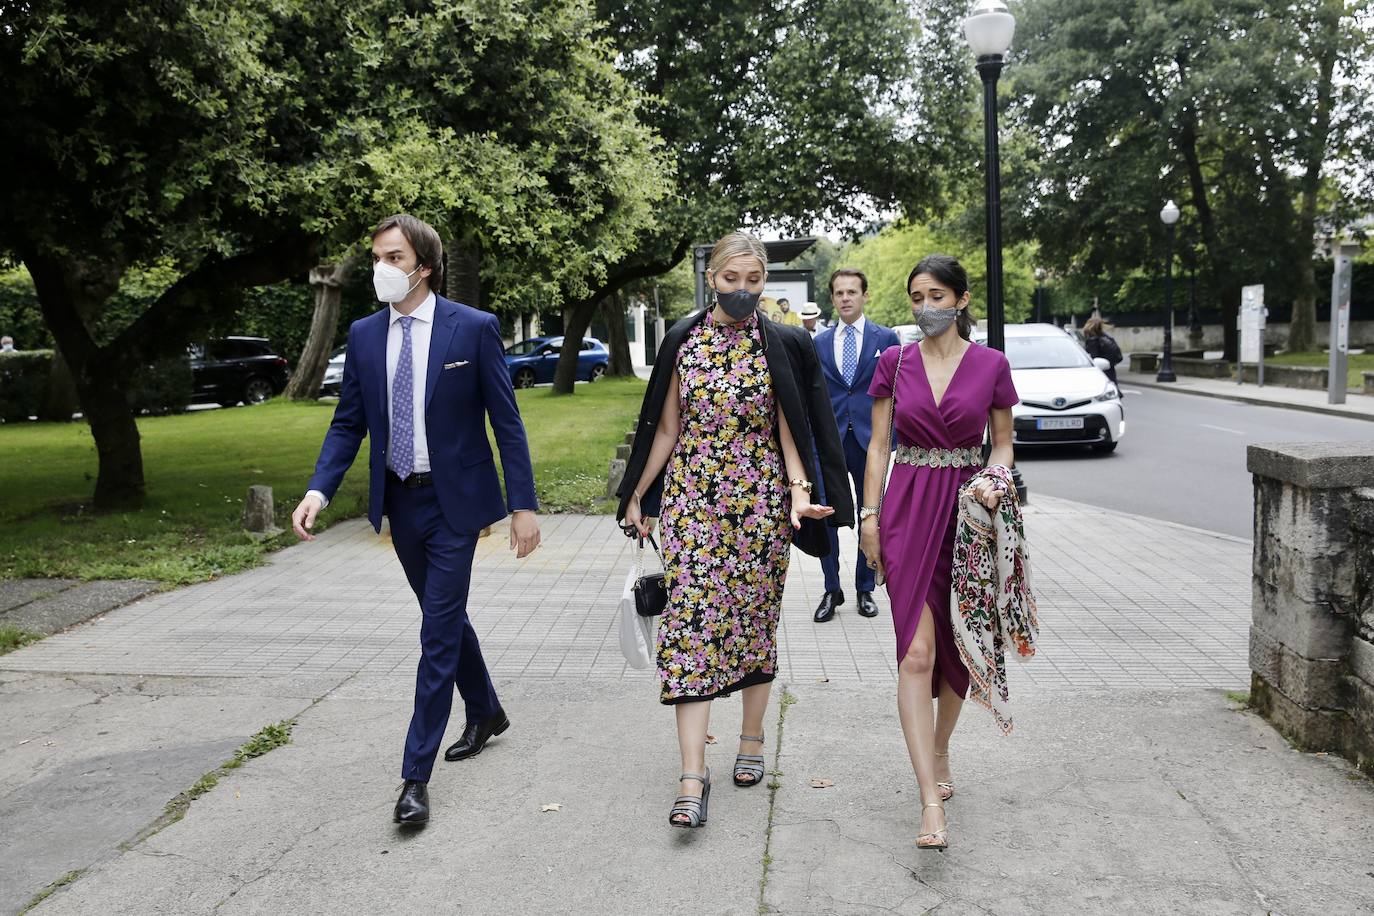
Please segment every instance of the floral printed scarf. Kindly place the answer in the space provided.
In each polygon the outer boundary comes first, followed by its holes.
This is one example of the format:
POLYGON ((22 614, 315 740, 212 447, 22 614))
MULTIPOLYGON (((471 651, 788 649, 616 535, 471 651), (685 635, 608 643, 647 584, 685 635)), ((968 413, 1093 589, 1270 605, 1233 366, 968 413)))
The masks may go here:
POLYGON ((992 712, 1003 735, 1013 730, 1004 654, 1009 644, 1021 662, 1033 657, 1038 630, 1037 610, 1029 585, 1029 563, 1021 508, 1008 470, 999 466, 985 468, 963 485, 958 493, 958 515, 952 567, 952 623, 961 658, 970 675, 969 697, 992 712), (989 478, 1004 491, 997 510, 991 512, 974 496, 974 487, 989 478))

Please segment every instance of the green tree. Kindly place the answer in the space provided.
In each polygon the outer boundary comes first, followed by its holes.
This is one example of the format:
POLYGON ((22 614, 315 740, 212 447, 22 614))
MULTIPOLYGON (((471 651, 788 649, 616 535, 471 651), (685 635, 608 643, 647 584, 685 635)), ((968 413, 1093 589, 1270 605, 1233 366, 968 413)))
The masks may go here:
POLYGON ((304 275, 320 252, 342 252, 385 214, 406 209, 434 222, 448 238, 483 255, 492 301, 500 305, 553 289, 585 291, 649 226, 671 169, 637 115, 642 100, 615 70, 585 0, 438 0, 400 5, 373 0, 266 0, 246 5, 187 0, 107 4, 39 0, 0 11, 0 122, 6 141, 0 149, 0 256, 21 259, 33 278, 46 323, 70 368, 100 456, 94 503, 103 509, 141 506, 145 488, 137 424, 124 392, 134 374, 239 307, 245 289, 304 275), (97 333, 127 272, 150 263, 171 264, 173 279, 143 310, 103 338, 97 333))
MULTIPOLYGON (((970 276, 970 313, 980 319, 986 316, 986 262, 981 241, 972 241, 949 230, 916 223, 902 223, 888 226, 878 233, 845 248, 836 264, 862 269, 869 281, 869 303, 864 312, 881 324, 890 326, 914 323, 906 287, 907 277, 922 257, 937 252, 957 257, 970 276)), ((1004 299, 1007 322, 1022 322, 1029 317, 1034 289, 1032 247, 1025 242, 1004 249, 1004 299)))
MULTIPOLYGON (((600 298, 637 280, 662 275, 683 260, 694 242, 709 242, 732 229, 763 226, 807 234, 817 225, 852 233, 883 211, 925 212, 939 204, 948 146, 926 139, 944 136, 942 92, 964 93, 967 83, 922 82, 919 20, 909 6, 887 0, 797 0, 784 4, 762 4, 748 0, 717 0, 708 4, 686 0, 598 0, 598 11, 623 73, 650 101, 644 112, 674 163, 674 190, 658 209, 655 230, 643 233, 631 254, 618 260, 588 295, 565 295, 565 334, 574 339, 584 334, 600 298)), ((554 390, 572 392, 576 359, 566 351, 558 366, 554 390)))
POLYGON ((1092 0, 1028 0, 1021 9, 1015 62, 1008 70, 1014 97, 1010 121, 1019 138, 1006 175, 1012 229, 1037 237, 1048 263, 1065 274, 1122 275, 1139 268, 1156 275, 1162 271, 1164 231, 1157 214, 1165 199, 1175 198, 1185 211, 1179 236, 1197 240, 1205 280, 1222 307, 1228 357, 1235 353, 1234 319, 1242 283, 1264 282, 1271 300, 1296 296, 1304 313, 1314 292, 1309 267, 1317 194, 1332 163, 1349 196, 1360 193, 1359 162, 1368 163, 1372 136, 1359 122, 1371 99, 1368 13, 1342 15, 1340 0, 1305 0, 1277 5, 1253 0, 1125 0, 1105 6, 1092 0))

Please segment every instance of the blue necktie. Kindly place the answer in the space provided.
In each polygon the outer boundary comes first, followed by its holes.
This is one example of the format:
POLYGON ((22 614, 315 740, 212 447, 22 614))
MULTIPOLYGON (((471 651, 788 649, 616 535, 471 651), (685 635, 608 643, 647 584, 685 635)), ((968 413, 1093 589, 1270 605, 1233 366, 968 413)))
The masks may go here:
POLYGON ((391 468, 396 475, 403 479, 407 478, 414 470, 414 451, 413 354, 411 325, 415 319, 410 316, 400 317, 403 338, 392 387, 391 434, 391 468))
POLYGON ((855 329, 852 325, 846 325, 844 331, 842 374, 846 384, 852 387, 857 368, 857 349, 855 329))

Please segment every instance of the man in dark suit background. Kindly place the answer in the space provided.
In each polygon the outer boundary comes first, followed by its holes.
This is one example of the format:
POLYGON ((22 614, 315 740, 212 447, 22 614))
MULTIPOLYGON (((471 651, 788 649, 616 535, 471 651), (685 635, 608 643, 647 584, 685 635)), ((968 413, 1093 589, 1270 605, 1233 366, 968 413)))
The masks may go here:
POLYGON ((473 756, 510 725, 490 679, 466 606, 475 546, 481 530, 511 513, 510 545, 522 559, 540 544, 535 486, 525 432, 514 397, 496 316, 435 295, 441 284, 444 254, 438 232, 417 218, 402 213, 382 221, 373 233, 374 285, 378 299, 390 305, 351 325, 339 401, 306 495, 293 514, 293 528, 302 539, 313 540, 309 530, 337 490, 365 435, 370 437, 369 520, 380 533, 382 514, 388 516, 393 545, 422 610, 421 645, 413 713, 405 745, 401 778, 405 781, 393 815, 401 824, 424 824, 430 813, 427 785, 449 718, 455 685, 465 704, 466 722, 461 738, 444 755, 449 761, 473 756), (485 428, 488 417, 499 448, 507 491, 505 500, 485 428))
MULTIPOLYGON (((827 385, 843 447, 847 469, 855 487, 855 506, 862 504, 866 455, 871 436, 872 399, 867 393, 880 352, 899 343, 896 333, 865 318, 864 309, 868 301, 867 278, 860 270, 843 267, 833 272, 829 280, 832 301, 840 323, 817 333, 814 343, 827 385)), ((831 547, 829 555, 822 559, 825 593, 815 612, 814 619, 818 623, 830 621, 845 598, 840 582, 838 536, 835 528, 829 528, 831 547)), ((856 562, 855 585, 859 613, 866 617, 875 617, 879 611, 873 598, 874 574, 860 549, 856 562)))

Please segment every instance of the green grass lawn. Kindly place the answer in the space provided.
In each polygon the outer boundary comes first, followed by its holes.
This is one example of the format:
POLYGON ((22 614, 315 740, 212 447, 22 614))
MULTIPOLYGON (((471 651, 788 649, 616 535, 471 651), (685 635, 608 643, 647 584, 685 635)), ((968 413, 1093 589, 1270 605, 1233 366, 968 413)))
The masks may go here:
MULTIPOLYGON (((1330 364, 1327 352, 1305 352, 1281 353, 1274 356, 1265 358, 1265 362, 1286 365, 1309 366, 1324 368, 1330 364)), ((1347 373, 1347 388, 1354 390, 1363 390, 1363 371, 1374 371, 1374 353, 1367 352, 1348 356, 1347 373)))
MULTIPOLYGON (((199 581, 257 566, 265 552, 296 542, 290 532, 265 543, 256 543, 241 530, 241 507, 249 485, 266 484, 274 488, 278 524, 288 529, 290 514, 304 490, 333 410, 332 404, 275 401, 255 407, 201 411, 140 421, 148 496, 141 512, 100 515, 88 510, 97 466, 93 439, 86 425, 37 423, 0 425, 0 577, 148 578, 176 585, 199 581)), ((579 386, 574 396, 555 397, 547 387, 517 393, 528 432, 542 511, 609 512, 602 502, 609 459, 636 417, 645 385, 638 379, 611 379, 579 386)), ((366 512, 366 443, 323 518, 323 525, 366 512)))

